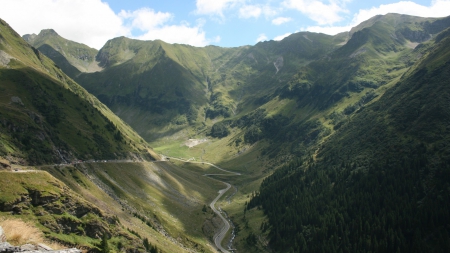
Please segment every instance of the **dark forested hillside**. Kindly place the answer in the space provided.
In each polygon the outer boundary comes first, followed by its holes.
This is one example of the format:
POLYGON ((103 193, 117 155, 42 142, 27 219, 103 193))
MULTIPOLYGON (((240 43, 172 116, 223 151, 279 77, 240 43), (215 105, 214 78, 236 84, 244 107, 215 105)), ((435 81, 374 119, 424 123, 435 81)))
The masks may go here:
POLYGON ((373 104, 362 108, 327 141, 322 144, 316 158, 301 162, 297 161, 285 166, 263 181, 259 191, 246 208, 262 206, 270 224, 270 245, 279 252, 446 252, 450 247, 450 156, 448 124, 450 120, 448 101, 450 93, 450 36, 447 30, 436 36, 434 42, 416 50, 424 50, 424 55, 398 83, 373 104))

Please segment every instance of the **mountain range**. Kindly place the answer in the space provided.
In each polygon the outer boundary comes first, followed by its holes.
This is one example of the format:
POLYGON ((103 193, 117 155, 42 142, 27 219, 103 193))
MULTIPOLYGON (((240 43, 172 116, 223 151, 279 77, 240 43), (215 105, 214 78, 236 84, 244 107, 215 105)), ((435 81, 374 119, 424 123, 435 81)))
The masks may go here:
MULTIPOLYGON (((5 94, 0 112, 2 130, 0 155, 24 164, 41 164, 82 159, 160 159, 150 146, 162 154, 212 162, 244 176, 224 179, 236 186, 234 201, 224 208, 235 225, 234 247, 243 252, 444 252, 449 246, 450 222, 449 218, 450 188, 448 133, 448 87, 450 59, 450 18, 425 18, 395 14, 376 16, 343 33, 332 36, 307 32, 295 33, 280 41, 264 41, 252 46, 222 48, 214 46, 198 47, 154 41, 142 41, 122 37, 111 39, 99 50, 63 38, 51 29, 20 38, 3 20, 0 29, 0 85, 5 94), (187 148, 184 143, 189 139, 201 140, 199 145, 187 148)), ((112 192, 139 206, 145 204, 133 201, 129 193, 139 192, 112 175, 95 172, 96 177, 107 184, 112 192)), ((184 230, 185 239, 180 240, 191 248, 200 243, 197 232, 184 230)), ((170 226, 172 235, 178 230, 167 223, 147 220, 154 226, 170 226)), ((164 167, 167 173, 181 173, 176 167, 183 165, 172 162, 175 167, 164 167)), ((48 169, 62 181, 73 182, 48 169)), ((118 173, 116 168, 107 171, 118 173)))

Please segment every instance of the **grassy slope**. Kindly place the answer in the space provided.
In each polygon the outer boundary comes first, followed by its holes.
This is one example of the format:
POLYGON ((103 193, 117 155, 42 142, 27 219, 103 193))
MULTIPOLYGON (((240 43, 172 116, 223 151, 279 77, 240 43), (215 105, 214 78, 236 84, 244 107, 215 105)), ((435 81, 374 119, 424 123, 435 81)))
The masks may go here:
MULTIPOLYGON (((143 248, 141 240, 135 236, 126 231, 124 227, 115 221, 111 213, 105 212, 108 209, 100 209, 70 189, 63 183, 46 172, 41 171, 22 173, 15 173, 7 171, 1 171, 0 188, 1 195, 0 202, 0 216, 5 219, 19 219, 31 222, 37 225, 40 230, 44 233, 47 239, 56 241, 66 246, 94 249, 99 245, 101 236, 106 233, 110 238, 110 242, 114 251, 118 251, 117 244, 120 241, 125 249, 138 248, 143 248)), ((66 171, 73 171, 69 167, 66 171)))
POLYGON ((0 88, 3 92, 1 97, 2 133, 2 141, 1 152, 3 156, 10 155, 22 158, 32 163, 48 163, 65 161, 76 159, 127 157, 132 153, 147 155, 148 146, 134 131, 94 97, 68 77, 49 59, 38 51, 31 47, 3 21, 1 21, 1 39, 0 49, 7 58, 11 58, 8 63, 0 67, 0 88))
POLYGON ((200 252, 213 252, 212 243, 206 239, 212 237, 212 233, 204 235, 203 228, 205 221, 213 216, 210 208, 205 214, 201 209, 214 199, 219 189, 224 188, 223 184, 202 175, 206 173, 214 173, 218 170, 207 166, 179 163, 175 165, 169 162, 158 162, 154 163, 98 163, 78 165, 78 169, 74 170, 51 168, 46 169, 88 200, 111 213, 118 216, 123 225, 136 231, 142 236, 149 238, 150 242, 166 252, 177 252, 181 250, 177 245, 172 243, 162 234, 166 233, 184 246, 200 252), (92 183, 101 185, 102 190, 92 183), (116 199, 120 197, 120 203, 116 199), (162 233, 156 231, 167 231, 162 233))
MULTIPOLYGON (((405 145, 409 139, 420 141, 432 146, 441 143, 445 143, 445 134, 439 137, 435 136, 442 132, 445 127, 441 124, 448 118, 448 112, 443 105, 445 96, 448 92, 446 86, 448 58, 449 54, 448 50, 449 38, 448 40, 448 30, 438 36, 435 42, 417 49, 425 54, 393 88, 387 91, 381 99, 355 118, 353 123, 345 126, 340 132, 338 136, 332 138, 331 147, 344 145, 348 141, 363 133, 374 131, 373 134, 363 134, 371 139, 363 140, 358 144, 364 146, 356 146, 352 145, 350 153, 359 153, 364 157, 375 157, 383 153, 392 153, 383 149, 377 149, 370 151, 374 140, 369 136, 378 136, 380 129, 386 129, 381 140, 387 141, 386 136, 391 136, 389 142, 405 145), (369 119, 379 125, 377 128, 372 128, 365 122, 369 119), (354 127, 359 125, 358 130, 354 127)), ((326 148, 321 152, 327 152, 326 148)), ((376 141, 377 145, 382 144, 376 141)))
MULTIPOLYGON (((93 163, 79 164, 75 166, 40 166, 49 173, 40 171, 36 172, 18 173, 3 171, 0 189, 2 193, 0 200, 0 215, 9 218, 13 217, 34 222, 45 233, 47 238, 72 246, 93 248, 99 243, 102 231, 111 231, 113 235, 110 241, 114 251, 118 251, 120 241, 125 248, 133 247, 142 249, 142 239, 147 238, 151 244, 157 247, 163 252, 189 252, 189 249, 199 252, 215 252, 211 239, 215 231, 220 228, 220 223, 213 221, 215 216, 209 207, 205 213, 202 209, 216 197, 218 190, 224 188, 223 184, 202 175, 206 173, 217 173, 218 170, 209 166, 182 163, 157 162, 153 163, 93 163), (104 228, 95 227, 99 218, 77 215, 71 208, 77 207, 77 210, 84 210, 86 205, 93 210, 94 216, 98 214, 104 220, 118 220, 113 224, 104 224, 104 228), (33 200, 35 195, 44 198, 51 195, 52 201, 42 201, 38 204, 25 204, 23 196, 29 194, 33 200), (94 226, 90 231, 97 231, 100 237, 96 237, 89 233, 85 234, 77 226, 87 231, 90 226, 94 226), (57 230, 60 223, 59 227, 72 226, 73 231, 67 229, 57 230), (74 228, 69 221, 79 224, 74 228), (14 210, 12 217, 8 210, 14 210), (211 221, 218 224, 212 226, 211 221), (139 235, 139 239, 132 234, 139 235), (67 200, 73 201, 66 204, 67 200)), ((20 170, 19 166, 13 165, 20 170)))

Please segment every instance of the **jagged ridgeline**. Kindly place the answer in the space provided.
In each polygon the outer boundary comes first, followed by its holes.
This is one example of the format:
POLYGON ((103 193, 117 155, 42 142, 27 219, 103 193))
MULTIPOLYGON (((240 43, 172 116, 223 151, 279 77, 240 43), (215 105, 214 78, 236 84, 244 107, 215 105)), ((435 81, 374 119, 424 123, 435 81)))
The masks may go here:
POLYGON ((262 103, 267 102, 266 95, 271 93, 282 83, 286 81, 303 66, 315 59, 320 58, 339 46, 346 39, 346 35, 332 36, 305 32, 292 35, 281 42, 273 41, 263 42, 253 46, 244 46, 236 48, 223 48, 212 46, 200 48, 185 45, 169 44, 162 41, 141 41, 121 37, 109 40, 101 50, 93 57, 94 50, 64 39, 51 30, 44 30, 38 35, 25 35, 26 40, 55 61, 67 73, 90 92, 96 96, 136 130, 142 136, 148 140, 153 140, 159 137, 162 129, 168 126, 174 131, 192 126, 201 127, 203 122, 212 119, 230 118, 240 113, 254 109, 262 103), (92 73, 96 65, 101 71, 92 73))
POLYGON ((4 21, 0 20, 0 151, 0 156, 9 156, 33 164, 68 162, 79 159, 87 159, 152 158, 151 150, 143 139, 99 101, 71 79, 51 60, 39 51, 28 44, 4 21))
MULTIPOLYGON (((339 126, 334 134, 320 146, 316 156, 310 159, 293 161, 265 179, 247 208, 262 207, 269 220, 261 227, 269 232, 270 244, 278 252, 446 252, 450 246, 450 153, 448 124, 450 120, 448 101, 450 89, 450 26, 447 18, 417 23, 415 32, 402 33, 404 37, 421 43, 410 53, 417 57, 399 80, 376 101, 366 106, 359 104, 356 113, 339 126)), ((393 48, 396 44, 386 44, 386 38, 379 29, 389 22, 389 16, 375 19, 351 39, 348 44, 355 38, 384 47, 389 45, 393 48)), ((371 50, 366 42, 367 53, 371 50)), ((342 54, 344 47, 337 51, 342 54)), ((394 41, 402 41, 397 37, 394 41)), ((377 50, 372 53, 382 52, 377 50)))

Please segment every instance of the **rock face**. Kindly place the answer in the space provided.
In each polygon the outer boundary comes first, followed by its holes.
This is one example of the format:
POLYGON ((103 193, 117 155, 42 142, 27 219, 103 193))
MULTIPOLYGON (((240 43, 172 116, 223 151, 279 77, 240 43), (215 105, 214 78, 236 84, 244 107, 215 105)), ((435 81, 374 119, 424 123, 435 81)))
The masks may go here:
POLYGON ((1 157, 0 158, 0 169, 10 169, 11 167, 11 165, 9 161, 1 157))
POLYGON ((1 226, 0 227, 0 252, 3 253, 25 252, 30 253, 81 253, 82 251, 78 249, 74 248, 58 250, 54 250, 48 246, 44 244, 36 244, 38 245, 27 244, 19 246, 13 246, 7 242, 6 241, 6 236, 1 226))
POLYGON ((15 58, 11 56, 5 52, 1 50, 0 51, 0 66, 8 68, 9 63, 11 59, 13 59, 15 58))
POLYGON ((70 190, 68 187, 45 172, 35 172, 37 173, 19 174, 15 173, 5 174, 10 180, 15 182, 16 187, 12 188, 7 186, 9 181, 5 179, 0 179, 0 191, 5 198, 0 199, 0 211, 5 212, 9 212, 13 215, 34 215, 39 223, 54 233, 61 234, 72 234, 98 239, 105 235, 109 238, 116 233, 118 222, 116 218, 103 212, 99 208, 85 200, 79 195, 70 190))

